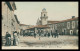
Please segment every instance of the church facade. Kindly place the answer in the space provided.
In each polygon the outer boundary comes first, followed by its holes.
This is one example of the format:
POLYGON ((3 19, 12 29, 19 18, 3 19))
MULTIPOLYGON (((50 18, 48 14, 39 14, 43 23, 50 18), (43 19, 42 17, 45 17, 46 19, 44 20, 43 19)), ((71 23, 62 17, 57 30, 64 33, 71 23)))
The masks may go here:
POLYGON ((48 18, 47 12, 45 8, 43 8, 41 13, 41 17, 39 18, 38 19, 36 25, 48 25, 53 23, 54 22, 59 22, 57 21, 49 21, 48 18))
POLYGON ((48 15, 47 17, 47 12, 45 8, 42 9, 40 20, 38 17, 37 24, 38 25, 46 25, 47 23, 48 15))

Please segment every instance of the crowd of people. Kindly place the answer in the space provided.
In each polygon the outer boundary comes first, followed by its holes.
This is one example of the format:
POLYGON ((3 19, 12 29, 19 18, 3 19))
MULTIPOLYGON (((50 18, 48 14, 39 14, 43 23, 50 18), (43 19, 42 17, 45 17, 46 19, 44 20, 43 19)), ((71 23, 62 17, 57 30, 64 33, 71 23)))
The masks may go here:
POLYGON ((50 32, 52 33, 47 32, 45 33, 41 32, 35 33, 34 31, 32 32, 23 33, 23 36, 34 36, 36 39, 36 36, 46 37, 50 37, 51 36, 55 38, 57 37, 58 39, 59 34, 56 30, 54 33, 50 32))

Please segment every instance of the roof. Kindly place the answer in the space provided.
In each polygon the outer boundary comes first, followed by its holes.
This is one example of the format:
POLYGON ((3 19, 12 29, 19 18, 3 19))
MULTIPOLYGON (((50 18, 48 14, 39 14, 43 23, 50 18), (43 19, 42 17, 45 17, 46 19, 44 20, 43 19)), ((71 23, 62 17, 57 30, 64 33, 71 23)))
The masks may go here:
POLYGON ((46 25, 38 25, 36 26, 33 27, 40 28, 50 28, 46 25))
POLYGON ((48 25, 50 23, 51 24, 59 22, 60 21, 48 21, 48 25))
POLYGON ((26 29, 29 30, 36 28, 42 29, 46 28, 50 28, 46 25, 35 25, 37 26, 33 26, 26 29))
POLYGON ((78 19, 78 17, 74 17, 76 18, 71 18, 66 20, 58 21, 60 22, 56 22, 54 23, 59 23, 63 22, 72 21, 78 19))
POLYGON ((46 10, 44 7, 42 10, 46 10))
POLYGON ((45 7, 44 9, 43 7, 42 11, 46 11, 45 7))

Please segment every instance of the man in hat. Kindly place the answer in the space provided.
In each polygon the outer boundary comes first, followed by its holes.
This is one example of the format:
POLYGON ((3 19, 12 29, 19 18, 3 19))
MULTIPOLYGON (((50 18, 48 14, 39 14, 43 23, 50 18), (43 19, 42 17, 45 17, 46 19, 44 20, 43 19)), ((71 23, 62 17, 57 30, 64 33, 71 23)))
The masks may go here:
POLYGON ((11 36, 7 31, 6 33, 6 37, 5 35, 6 43, 6 44, 4 45, 9 46, 11 45, 11 36))

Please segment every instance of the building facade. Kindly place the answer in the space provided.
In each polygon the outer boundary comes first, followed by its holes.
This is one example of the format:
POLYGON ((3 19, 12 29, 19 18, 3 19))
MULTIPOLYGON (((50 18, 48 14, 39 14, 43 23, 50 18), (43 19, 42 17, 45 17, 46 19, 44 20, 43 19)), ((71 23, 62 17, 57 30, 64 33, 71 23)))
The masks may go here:
POLYGON ((11 34, 11 39, 13 39, 13 33, 15 30, 19 30, 18 25, 19 27, 18 23, 19 25, 19 20, 18 22, 17 17, 14 16, 14 10, 16 10, 16 6, 14 2, 2 2, 2 42, 6 34, 6 32, 9 32, 10 36, 11 34))
POLYGON ((54 23, 52 24, 54 28, 53 29, 54 32, 57 30, 59 34, 64 35, 78 35, 78 30, 79 32, 78 27, 78 17, 75 17, 70 19, 59 21, 61 22, 54 23))
POLYGON ((48 18, 46 9, 44 8, 43 7, 41 14, 40 21, 38 17, 37 25, 46 25, 47 23, 48 18))

